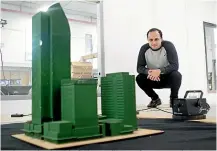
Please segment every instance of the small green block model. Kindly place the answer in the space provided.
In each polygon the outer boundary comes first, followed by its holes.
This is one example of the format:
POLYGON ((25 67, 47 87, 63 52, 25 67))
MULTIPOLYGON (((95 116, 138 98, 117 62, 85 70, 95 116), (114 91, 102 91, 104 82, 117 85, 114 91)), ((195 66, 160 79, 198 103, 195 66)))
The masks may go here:
POLYGON ((64 80, 62 81, 61 92, 61 97, 62 117, 61 115, 62 120, 71 121, 74 125, 76 127, 98 126, 97 104, 97 95, 96 91, 97 85, 97 81, 94 79, 81 79, 77 80, 64 80))
POLYGON ((129 75, 129 73, 122 72, 124 73, 117 73, 107 74, 106 77, 102 77, 101 80, 101 91, 102 103, 101 101, 102 109, 102 115, 104 115, 108 118, 117 119, 121 119, 123 120, 123 124, 120 133, 131 132, 137 129, 136 109, 135 94, 135 76, 131 75, 129 75))

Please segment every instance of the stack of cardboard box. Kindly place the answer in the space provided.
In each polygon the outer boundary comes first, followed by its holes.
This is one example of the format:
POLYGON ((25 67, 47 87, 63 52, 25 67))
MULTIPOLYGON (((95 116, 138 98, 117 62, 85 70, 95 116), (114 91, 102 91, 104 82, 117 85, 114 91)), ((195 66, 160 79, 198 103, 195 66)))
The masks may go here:
POLYGON ((71 65, 71 78, 76 79, 87 79, 92 78, 92 73, 93 67, 91 62, 72 62, 71 65))

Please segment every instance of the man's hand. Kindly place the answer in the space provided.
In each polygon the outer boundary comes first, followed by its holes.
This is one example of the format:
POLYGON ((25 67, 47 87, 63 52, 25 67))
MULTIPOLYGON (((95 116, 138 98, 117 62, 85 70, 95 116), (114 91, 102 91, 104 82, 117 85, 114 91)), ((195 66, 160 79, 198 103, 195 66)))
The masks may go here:
POLYGON ((148 77, 147 78, 153 81, 160 81, 160 76, 161 70, 159 69, 155 69, 153 70, 149 70, 148 73, 148 77))

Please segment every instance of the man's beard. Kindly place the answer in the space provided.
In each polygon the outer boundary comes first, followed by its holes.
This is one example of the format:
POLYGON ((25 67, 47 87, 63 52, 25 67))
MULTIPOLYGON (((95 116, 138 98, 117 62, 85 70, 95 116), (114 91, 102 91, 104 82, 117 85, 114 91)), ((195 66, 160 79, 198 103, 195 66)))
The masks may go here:
POLYGON ((162 46, 160 46, 160 47, 155 49, 151 48, 153 51, 159 51, 157 50, 161 49, 162 46))

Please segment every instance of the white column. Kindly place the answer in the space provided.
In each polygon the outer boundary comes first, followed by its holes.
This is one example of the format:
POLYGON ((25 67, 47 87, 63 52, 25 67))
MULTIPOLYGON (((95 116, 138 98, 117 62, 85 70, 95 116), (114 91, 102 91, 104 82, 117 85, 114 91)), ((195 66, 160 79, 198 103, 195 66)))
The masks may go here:
POLYGON ((105 63, 104 46, 104 33, 103 16, 103 1, 99 1, 97 5, 97 41, 98 41, 97 45, 97 49, 98 57, 97 56, 98 62, 98 73, 100 73, 100 77, 106 76, 105 75, 105 63))

